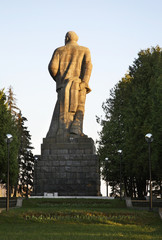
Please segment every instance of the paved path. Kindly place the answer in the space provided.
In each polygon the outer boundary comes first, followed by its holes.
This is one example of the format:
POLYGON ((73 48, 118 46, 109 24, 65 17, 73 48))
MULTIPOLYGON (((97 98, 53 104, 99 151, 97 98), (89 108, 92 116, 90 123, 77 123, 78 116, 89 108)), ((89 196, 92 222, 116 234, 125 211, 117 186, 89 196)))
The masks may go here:
POLYGON ((63 199, 67 199, 71 198, 76 199, 107 199, 112 200, 115 198, 113 197, 109 197, 95 196, 57 196, 59 195, 55 196, 51 193, 50 192, 48 196, 48 194, 44 196, 31 196, 28 198, 47 198, 60 199, 58 198, 63 199))

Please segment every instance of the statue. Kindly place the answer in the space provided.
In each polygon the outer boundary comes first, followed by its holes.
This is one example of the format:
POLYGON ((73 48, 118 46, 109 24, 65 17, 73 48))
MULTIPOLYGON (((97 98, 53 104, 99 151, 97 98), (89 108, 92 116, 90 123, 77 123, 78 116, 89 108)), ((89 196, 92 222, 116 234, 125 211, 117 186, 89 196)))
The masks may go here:
POLYGON ((77 45, 78 38, 77 34, 72 31, 66 33, 65 40, 65 46, 56 49, 53 54, 52 58, 49 64, 49 72, 52 77, 56 82, 56 90, 58 95, 50 127, 46 137, 54 137, 61 136, 64 138, 68 137, 72 134, 74 136, 85 136, 83 133, 83 122, 85 107, 86 94, 88 94, 91 90, 89 86, 89 81, 92 69, 91 57, 89 49, 85 47, 77 45))

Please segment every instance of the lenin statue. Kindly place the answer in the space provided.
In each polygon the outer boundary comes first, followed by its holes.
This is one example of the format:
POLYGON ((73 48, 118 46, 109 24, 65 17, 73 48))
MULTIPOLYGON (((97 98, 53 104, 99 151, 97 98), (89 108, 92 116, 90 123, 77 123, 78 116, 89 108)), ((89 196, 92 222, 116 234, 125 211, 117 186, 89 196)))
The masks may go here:
POLYGON ((78 137, 85 136, 83 133, 83 122, 85 107, 86 94, 88 94, 91 90, 89 86, 89 81, 92 69, 91 57, 89 49, 85 47, 77 45, 78 37, 76 33, 72 31, 66 32, 65 41, 65 46, 60 47, 55 50, 53 54, 52 58, 49 64, 49 70, 50 74, 56 83, 57 99, 51 123, 49 130, 47 134, 47 138, 60 136, 66 139, 67 137, 71 136, 78 137))

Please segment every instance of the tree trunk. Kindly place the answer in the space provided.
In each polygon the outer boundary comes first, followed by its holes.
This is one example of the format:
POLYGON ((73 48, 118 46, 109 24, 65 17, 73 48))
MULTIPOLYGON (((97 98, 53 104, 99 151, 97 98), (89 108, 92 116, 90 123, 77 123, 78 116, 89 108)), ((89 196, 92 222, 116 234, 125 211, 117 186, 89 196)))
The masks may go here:
POLYGON ((138 198, 143 199, 145 197, 146 193, 146 180, 141 178, 142 179, 139 179, 136 181, 137 185, 138 198))

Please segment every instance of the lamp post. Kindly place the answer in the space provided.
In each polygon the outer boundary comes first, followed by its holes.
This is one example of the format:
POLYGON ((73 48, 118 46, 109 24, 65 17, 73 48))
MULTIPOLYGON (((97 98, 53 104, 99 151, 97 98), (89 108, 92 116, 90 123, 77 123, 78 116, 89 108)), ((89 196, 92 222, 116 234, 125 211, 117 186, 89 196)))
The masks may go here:
POLYGON ((118 150, 118 153, 120 157, 120 200, 121 198, 121 191, 122 177, 122 170, 121 166, 122 160, 122 150, 118 150))
MULTIPOLYGON (((108 180, 106 175, 106 195, 108 198, 108 180)), ((106 166, 109 161, 108 157, 105 158, 106 166)), ((105 169, 107 170, 107 168, 105 169)), ((107 173, 107 171, 105 172, 107 173)))
POLYGON ((32 149, 28 148, 26 150, 27 157, 26 155, 26 164, 25 162, 26 168, 26 181, 27 185, 26 183, 27 187, 26 194, 26 198, 28 198, 29 191, 28 186, 29 188, 29 168, 30 164, 29 166, 30 161, 29 163, 31 150, 32 149))
POLYGON ((7 163, 7 191, 6 206, 6 211, 9 211, 9 173, 10 165, 9 167, 10 157, 10 144, 13 138, 11 134, 6 134, 7 149, 8 160, 7 163))
POLYGON ((152 182, 151 167, 151 148, 150 146, 153 141, 153 137, 151 133, 149 133, 145 135, 145 139, 148 144, 149 161, 149 171, 150 185, 150 195, 149 200, 150 204, 149 208, 151 212, 152 210, 152 182))
POLYGON ((37 192, 37 167, 38 157, 36 156, 33 158, 35 159, 34 164, 34 193, 36 196, 37 192))

